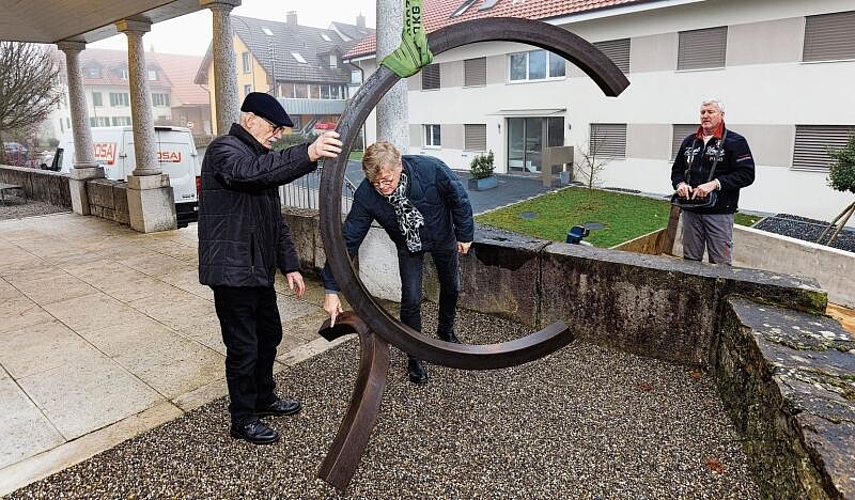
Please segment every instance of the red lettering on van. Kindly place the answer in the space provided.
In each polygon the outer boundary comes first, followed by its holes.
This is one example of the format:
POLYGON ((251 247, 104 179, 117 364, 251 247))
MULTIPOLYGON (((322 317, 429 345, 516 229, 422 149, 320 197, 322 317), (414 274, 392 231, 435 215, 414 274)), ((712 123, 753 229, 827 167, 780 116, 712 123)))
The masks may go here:
POLYGON ((116 147, 116 143, 94 143, 93 147, 94 149, 94 156, 96 161, 100 160, 104 162, 108 165, 113 165, 115 161, 116 147))
POLYGON ((182 160, 182 153, 175 151, 158 151, 158 162, 176 163, 180 163, 182 160))

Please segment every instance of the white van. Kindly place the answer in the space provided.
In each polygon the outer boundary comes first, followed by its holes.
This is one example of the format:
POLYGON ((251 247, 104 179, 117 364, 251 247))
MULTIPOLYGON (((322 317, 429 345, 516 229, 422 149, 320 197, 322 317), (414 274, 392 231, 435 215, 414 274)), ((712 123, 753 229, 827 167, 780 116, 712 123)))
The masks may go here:
MULTIPOLYGON (((197 185, 200 173, 200 167, 197 151, 190 129, 181 127, 163 126, 155 126, 155 135, 158 161, 163 173, 168 174, 174 194, 178 226, 182 227, 198 220, 198 204, 197 185)), ((115 127, 96 127, 91 129, 94 147, 95 159, 104 169, 107 179, 125 181, 135 168, 134 140, 132 126, 117 126, 115 127)), ((49 169, 63 173, 71 172, 75 160, 73 136, 69 130, 62 139, 49 169)))

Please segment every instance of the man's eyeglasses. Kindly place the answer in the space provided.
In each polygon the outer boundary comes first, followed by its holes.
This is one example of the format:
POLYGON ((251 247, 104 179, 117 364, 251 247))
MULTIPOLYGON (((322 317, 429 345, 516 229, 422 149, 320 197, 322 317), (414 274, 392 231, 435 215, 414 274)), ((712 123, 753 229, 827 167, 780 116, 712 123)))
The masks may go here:
POLYGON ((274 134, 279 133, 284 133, 286 127, 281 127, 277 126, 270 121, 263 117, 258 115, 256 115, 264 121, 271 126, 273 135, 274 134))

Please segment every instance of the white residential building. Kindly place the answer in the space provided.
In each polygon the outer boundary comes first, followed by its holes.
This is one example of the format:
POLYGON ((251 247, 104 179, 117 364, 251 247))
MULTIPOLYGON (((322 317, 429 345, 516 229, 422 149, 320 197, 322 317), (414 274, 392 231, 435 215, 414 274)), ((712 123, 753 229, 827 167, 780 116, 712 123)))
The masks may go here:
MULTIPOLYGON (((462 0, 455 2, 424 0, 425 25, 429 32, 453 23, 490 16, 530 17, 565 28, 599 47, 626 73, 631 85, 617 98, 605 97, 593 81, 575 67, 540 49, 519 44, 495 42, 465 46, 438 55, 433 63, 408 80, 411 154, 430 154, 446 161, 452 168, 466 170, 473 155, 490 150, 495 153, 497 172, 539 173, 542 146, 568 145, 578 149, 589 148, 591 136, 603 138, 599 148, 612 158, 600 177, 602 185, 663 194, 671 193, 670 172, 674 151, 680 140, 698 127, 700 101, 713 96, 726 102, 726 126, 747 137, 757 164, 756 184, 743 190, 739 206, 744 210, 793 214, 829 220, 851 202, 851 193, 840 193, 827 186, 827 146, 842 145, 855 129, 855 94, 850 90, 855 77, 855 4, 850 0, 758 0, 562 1, 462 0)), ((344 58, 361 66, 369 76, 376 69, 373 37, 351 50, 344 58)), ((374 115, 366 126, 369 143, 374 140, 374 115)))

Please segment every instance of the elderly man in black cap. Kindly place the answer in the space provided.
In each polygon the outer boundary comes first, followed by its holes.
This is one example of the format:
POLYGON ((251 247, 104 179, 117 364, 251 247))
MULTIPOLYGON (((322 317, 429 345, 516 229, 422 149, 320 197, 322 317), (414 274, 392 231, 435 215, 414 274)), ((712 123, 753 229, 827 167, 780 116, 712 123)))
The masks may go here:
POLYGON ((288 228, 281 215, 278 187, 316 170, 319 158, 336 158, 342 146, 335 131, 328 131, 309 144, 302 144, 279 151, 271 151, 272 146, 293 123, 279 102, 269 94, 253 92, 247 95, 241 107, 240 124, 233 124, 228 133, 213 140, 207 149, 202 165, 198 228, 199 282, 211 287, 226 349, 226 376, 230 399, 231 435, 255 444, 273 443, 279 439, 279 433, 260 420, 261 416, 291 415, 302 409, 299 401, 278 398, 272 372, 277 347, 282 337, 282 327, 277 305, 274 281, 277 267, 286 276, 289 286, 299 298, 303 296, 305 285, 299 270, 299 259, 288 228))

